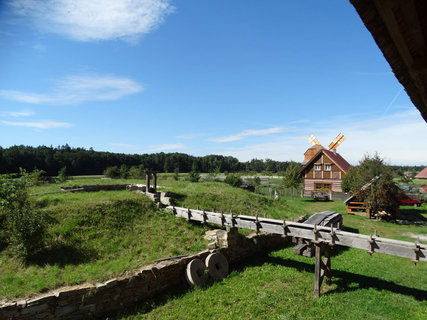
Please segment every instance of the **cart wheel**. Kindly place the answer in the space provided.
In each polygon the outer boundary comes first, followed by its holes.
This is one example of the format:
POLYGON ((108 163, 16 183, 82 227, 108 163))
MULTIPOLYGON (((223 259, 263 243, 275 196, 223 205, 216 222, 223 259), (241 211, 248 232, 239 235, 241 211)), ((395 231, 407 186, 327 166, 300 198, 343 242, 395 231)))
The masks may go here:
POLYGON ((218 280, 219 280, 225 277, 228 273, 229 269, 229 265, 227 260, 223 254, 219 253, 212 253, 206 258, 205 263, 208 269, 209 274, 213 279, 218 280))
POLYGON ((201 286, 205 284, 208 279, 208 275, 209 274, 205 273, 206 267, 204 263, 200 259, 196 258, 191 261, 190 262, 187 266, 185 276, 188 283, 192 286, 201 286))

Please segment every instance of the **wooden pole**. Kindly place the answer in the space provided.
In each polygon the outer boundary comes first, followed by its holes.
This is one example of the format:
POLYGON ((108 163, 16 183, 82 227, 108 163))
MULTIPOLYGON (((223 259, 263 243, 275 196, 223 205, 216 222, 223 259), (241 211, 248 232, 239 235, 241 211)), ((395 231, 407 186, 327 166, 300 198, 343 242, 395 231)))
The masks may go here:
POLYGON ((153 173, 153 187, 155 193, 157 190, 157 173, 153 173))
POLYGON ((147 172, 146 175, 146 192, 150 192, 150 177, 151 173, 149 172, 147 172))
POLYGON ((315 273, 314 292, 314 296, 315 298, 319 297, 320 293, 320 289, 323 278, 321 276, 321 262, 322 264, 321 255, 321 248, 320 244, 316 244, 315 247, 315 273))

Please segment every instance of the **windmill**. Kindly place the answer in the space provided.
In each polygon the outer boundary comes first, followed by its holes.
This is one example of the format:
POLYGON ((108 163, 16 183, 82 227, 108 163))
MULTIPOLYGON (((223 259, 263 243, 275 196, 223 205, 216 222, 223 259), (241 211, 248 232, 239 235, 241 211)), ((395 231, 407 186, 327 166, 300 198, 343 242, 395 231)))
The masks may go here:
MULTIPOLYGON (((334 150, 346 139, 344 135, 341 133, 330 143, 329 148, 329 150, 334 150)), ((308 138, 309 142, 314 146, 318 145, 321 146, 320 142, 317 139, 312 133, 308 138)))
MULTIPOLYGON (((304 154, 305 158, 303 162, 303 164, 307 163, 318 151, 322 149, 327 149, 325 148, 324 148, 313 134, 311 134, 308 138, 309 142, 313 145, 304 154)), ((330 143, 329 148, 329 150, 333 151, 334 153, 336 152, 336 148, 345 140, 345 136, 341 133, 330 143)))

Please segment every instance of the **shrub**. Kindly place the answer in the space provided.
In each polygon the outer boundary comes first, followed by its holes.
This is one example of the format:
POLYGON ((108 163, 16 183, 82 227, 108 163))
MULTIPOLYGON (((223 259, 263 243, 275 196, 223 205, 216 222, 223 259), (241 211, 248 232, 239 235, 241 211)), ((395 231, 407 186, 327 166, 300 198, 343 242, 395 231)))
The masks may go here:
POLYGON ((8 242, 14 246, 20 255, 27 256, 35 252, 42 246, 45 233, 45 229, 47 221, 44 216, 33 207, 29 201, 26 186, 28 183, 29 174, 25 174, 18 178, 14 178, 9 175, 0 175, 0 213, 3 218, 2 220, 8 242))
POLYGON ((192 182, 198 182, 200 178, 200 175, 197 169, 197 167, 195 163, 193 163, 192 168, 192 169, 189 174, 189 180, 192 182))
POLYGON ((57 180, 60 182, 64 182, 68 180, 67 169, 65 165, 64 167, 59 170, 57 180))
POLYGON ((120 176, 120 171, 118 167, 117 166, 113 166, 111 167, 107 167, 104 172, 104 174, 106 177, 113 178, 119 178, 120 176))
POLYGON ((236 187, 240 187, 242 184, 242 179, 236 174, 231 173, 233 174, 228 174, 225 179, 224 182, 232 186, 236 187))
POLYGON ((129 170, 129 175, 131 178, 138 179, 144 179, 145 177, 145 169, 143 165, 142 164, 138 166, 132 166, 129 170))

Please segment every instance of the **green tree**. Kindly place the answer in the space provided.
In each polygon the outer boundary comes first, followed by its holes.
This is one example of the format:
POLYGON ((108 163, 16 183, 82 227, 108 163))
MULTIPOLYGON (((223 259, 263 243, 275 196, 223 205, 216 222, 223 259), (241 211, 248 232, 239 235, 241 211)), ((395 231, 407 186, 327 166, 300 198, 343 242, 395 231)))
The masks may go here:
POLYGON ((189 180, 192 182, 198 182, 200 178, 200 176, 199 172, 197 168, 197 165, 194 161, 192 167, 192 168, 189 174, 189 180))
POLYGON ((178 181, 179 179, 179 169, 177 168, 174 169, 174 173, 173 177, 175 181, 178 181))
POLYGON ((282 180, 283 185, 285 188, 298 189, 301 187, 302 180, 302 176, 299 172, 299 171, 301 167, 298 163, 291 161, 285 171, 283 177, 283 182, 282 180))
POLYGON ((358 166, 351 168, 344 177, 342 183, 342 189, 346 192, 350 192, 355 195, 358 200, 366 202, 372 213, 374 215, 381 211, 385 211, 395 217, 398 215, 399 201, 399 190, 393 179, 393 173, 391 167, 387 166, 377 153, 373 155, 365 155, 358 166))
POLYGON ((69 178, 67 174, 67 168, 65 165, 64 167, 60 169, 58 173, 57 180, 60 182, 66 182, 68 179, 69 178))

